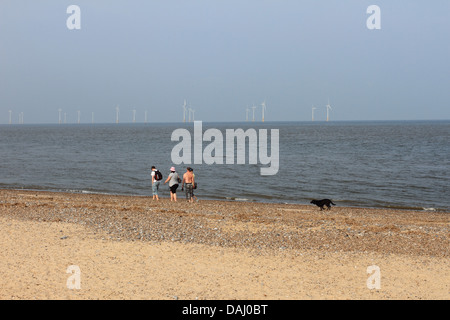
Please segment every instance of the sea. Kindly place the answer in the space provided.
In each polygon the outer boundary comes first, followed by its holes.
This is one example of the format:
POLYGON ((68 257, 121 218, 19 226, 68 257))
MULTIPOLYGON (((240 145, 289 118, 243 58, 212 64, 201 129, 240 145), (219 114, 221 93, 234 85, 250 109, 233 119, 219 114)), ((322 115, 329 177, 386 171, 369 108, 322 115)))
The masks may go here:
MULTIPOLYGON (((178 173, 183 174, 188 166, 193 167, 198 187, 194 194, 200 199, 279 203, 309 204, 312 199, 332 199, 337 206, 407 209, 430 211, 450 211, 450 121, 389 121, 271 122, 202 122, 202 134, 208 129, 218 129, 223 136, 223 164, 188 161, 174 164, 173 151, 182 140, 172 141, 172 134, 178 129, 186 129, 192 136, 192 152, 194 152, 194 123, 134 123, 112 124, 0 124, 0 189, 11 189, 53 191, 60 192, 151 196, 151 165, 156 166, 166 178, 171 167, 175 166, 178 173), (245 147, 249 149, 244 163, 226 164, 225 157, 227 129, 256 130, 267 129, 268 152, 270 156, 271 144, 276 142, 271 130, 278 130, 279 166, 275 175, 261 175, 261 168, 268 167, 259 160, 256 164, 249 161, 250 139, 245 147)), ((160 196, 169 197, 168 184, 160 187, 160 196)), ((212 142, 203 141, 202 151, 212 142)), ((185 195, 179 189, 179 198, 185 195)))

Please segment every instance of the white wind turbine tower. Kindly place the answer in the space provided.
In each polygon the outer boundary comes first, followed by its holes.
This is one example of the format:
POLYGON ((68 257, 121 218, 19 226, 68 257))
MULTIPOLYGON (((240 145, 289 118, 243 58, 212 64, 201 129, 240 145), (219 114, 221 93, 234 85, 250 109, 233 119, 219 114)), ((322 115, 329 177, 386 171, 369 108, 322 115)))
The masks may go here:
POLYGON ((188 122, 191 122, 191 116, 192 110, 190 107, 186 110, 188 110, 188 122))
POLYGON ((192 113, 192 121, 195 121, 195 110, 193 109, 191 109, 192 113))
POLYGON ((266 108, 266 106, 265 101, 261 104, 262 108, 262 122, 266 121, 265 120, 264 115, 266 108))
POLYGON ((248 123, 248 114, 250 109, 247 107, 246 110, 246 120, 248 123))
POLYGON ((330 105, 329 101, 328 99, 328 104, 326 105, 327 113, 327 117, 326 121, 329 121, 329 110, 333 110, 332 109, 330 105))
POLYGON ((67 114, 65 111, 64 116, 64 124, 68 123, 67 122, 67 114))
POLYGON ((58 123, 61 124, 61 115, 62 109, 58 109, 59 113, 59 118, 58 123))
POLYGON ((315 108, 313 104, 312 109, 312 121, 314 121, 314 111, 316 108, 316 106, 315 108))
POLYGON ((92 124, 94 124, 94 112, 92 112, 91 121, 92 124))
POLYGON ((252 120, 254 123, 255 119, 255 112, 256 106, 253 105, 252 107, 253 111, 253 115, 252 120))
POLYGON ((147 115, 148 111, 146 109, 145 111, 144 118, 144 122, 147 123, 147 115))
POLYGON ((77 123, 80 124, 80 111, 77 111, 78 119, 77 118, 77 123))
POLYGON ((116 124, 120 123, 119 122, 119 108, 117 105, 116 110, 116 124))
POLYGON ((186 113, 187 109, 186 104, 186 100, 184 100, 184 103, 182 107, 183 109, 183 122, 186 122, 186 113))
POLYGON ((9 124, 12 124, 12 110, 9 110, 9 124))
POLYGON ((137 110, 133 109, 133 123, 137 122, 136 121, 136 111, 137 110))

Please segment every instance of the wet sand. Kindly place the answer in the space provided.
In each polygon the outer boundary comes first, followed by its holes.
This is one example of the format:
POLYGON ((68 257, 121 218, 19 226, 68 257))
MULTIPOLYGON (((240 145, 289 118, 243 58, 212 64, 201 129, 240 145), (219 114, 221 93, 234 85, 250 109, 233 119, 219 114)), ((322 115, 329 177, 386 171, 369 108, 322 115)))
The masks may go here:
POLYGON ((7 190, 0 190, 0 240, 2 247, 0 254, 0 299, 251 299, 450 299, 449 236, 450 212, 414 211, 340 207, 339 203, 329 211, 321 211, 313 205, 273 204, 229 201, 171 202, 167 198, 157 202, 148 197, 78 194, 7 190), (372 265, 379 271, 380 288, 373 288, 376 282, 368 281, 378 276, 378 272, 368 271, 372 265), (78 275, 80 289, 74 289, 67 281, 78 275), (67 272, 69 266, 77 266, 80 273, 76 275, 67 272))

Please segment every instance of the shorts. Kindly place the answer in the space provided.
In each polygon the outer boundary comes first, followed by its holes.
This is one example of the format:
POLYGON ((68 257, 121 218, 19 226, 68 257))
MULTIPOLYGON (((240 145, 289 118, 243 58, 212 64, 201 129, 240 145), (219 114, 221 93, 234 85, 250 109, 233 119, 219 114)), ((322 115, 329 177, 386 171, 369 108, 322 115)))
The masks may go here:
POLYGON ((179 185, 177 184, 172 185, 174 186, 170 186, 170 191, 174 194, 175 194, 177 189, 179 185))
POLYGON ((185 189, 186 195, 186 199, 189 200, 193 197, 193 187, 192 183, 187 183, 185 189))

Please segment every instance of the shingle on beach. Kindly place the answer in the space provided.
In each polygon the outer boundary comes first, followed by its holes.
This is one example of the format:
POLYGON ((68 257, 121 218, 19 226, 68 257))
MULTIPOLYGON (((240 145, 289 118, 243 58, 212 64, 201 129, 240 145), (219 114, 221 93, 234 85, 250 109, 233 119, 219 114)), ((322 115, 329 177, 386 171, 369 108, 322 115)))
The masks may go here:
POLYGON ((205 200, 191 204, 185 201, 171 202, 167 199, 155 201, 148 197, 111 195, 54 193, 26 191, 10 191, 2 190, 0 205, 2 215, 22 219, 45 222, 62 222, 79 224, 107 234, 108 239, 124 241, 148 241, 152 242, 171 241, 203 244, 215 246, 253 249, 257 251, 285 249, 303 250, 310 249, 335 252, 343 251, 360 252, 372 252, 449 257, 449 229, 450 215, 446 212, 435 212, 358 208, 334 207, 330 210, 319 211, 315 206, 304 205, 205 200))
POLYGON ((15 190, 0 190, 0 223, 3 229, 0 265, 2 291, 0 299, 34 299, 60 298, 67 299, 128 299, 170 299, 174 296, 184 299, 305 299, 313 298, 374 299, 401 298, 399 299, 449 298, 449 228, 450 216, 448 212, 399 210, 339 207, 339 203, 330 210, 319 211, 317 207, 310 205, 207 200, 191 203, 181 200, 175 203, 165 199, 154 201, 150 197, 46 192, 15 190), (82 265, 84 289, 77 292, 65 289, 66 269, 69 264, 82 265), (366 286, 366 268, 372 264, 380 265, 383 277, 383 290, 369 290, 366 286), (45 285, 35 282, 36 265, 42 265, 45 285), (153 284, 139 284, 138 278, 152 274, 153 284))

